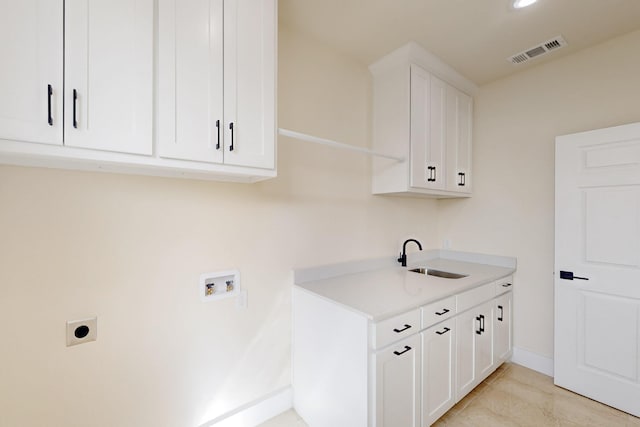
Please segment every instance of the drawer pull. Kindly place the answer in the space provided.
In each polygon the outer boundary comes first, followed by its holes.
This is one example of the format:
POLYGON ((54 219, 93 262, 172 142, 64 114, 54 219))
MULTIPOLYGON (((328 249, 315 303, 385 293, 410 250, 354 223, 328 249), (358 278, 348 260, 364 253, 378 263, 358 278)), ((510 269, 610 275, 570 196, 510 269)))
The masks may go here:
POLYGON ((450 331, 450 328, 446 327, 445 327, 443 331, 436 331, 436 334, 441 335, 445 334, 450 331))
POLYGON ((401 329, 394 328, 393 331, 397 333, 400 333, 412 327, 408 324, 405 324, 403 328, 401 329))
POLYGON ((512 286, 512 283, 506 283, 502 284, 502 287, 506 287, 504 288, 512 286))
POLYGON ((403 351, 397 352, 399 351, 394 351, 394 354, 399 356, 411 350, 412 348, 409 346, 405 346, 403 351))
POLYGON ((449 312, 450 310, 445 308, 442 312, 435 312, 436 315, 441 316, 449 312))

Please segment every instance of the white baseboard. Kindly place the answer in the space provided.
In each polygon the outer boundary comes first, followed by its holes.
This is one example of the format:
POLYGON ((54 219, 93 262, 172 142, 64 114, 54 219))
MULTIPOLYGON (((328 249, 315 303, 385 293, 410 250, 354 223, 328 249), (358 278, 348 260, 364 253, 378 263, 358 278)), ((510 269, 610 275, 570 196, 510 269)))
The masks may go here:
POLYGON ((216 418, 200 426, 201 427, 254 427, 292 408, 293 406, 293 397, 292 388, 289 386, 240 407, 226 414, 216 418))
POLYGON ((553 377, 554 373, 554 363, 553 359, 529 351, 521 348, 514 347, 511 361, 515 363, 544 374, 553 377))
MULTIPOLYGON (((293 406, 293 397, 292 388, 289 386, 240 407, 222 416, 216 418, 200 426, 201 427, 254 427, 292 408, 293 406)), ((514 347, 511 362, 518 364, 549 376, 553 376, 554 368, 554 364, 553 359, 520 348, 514 347)))

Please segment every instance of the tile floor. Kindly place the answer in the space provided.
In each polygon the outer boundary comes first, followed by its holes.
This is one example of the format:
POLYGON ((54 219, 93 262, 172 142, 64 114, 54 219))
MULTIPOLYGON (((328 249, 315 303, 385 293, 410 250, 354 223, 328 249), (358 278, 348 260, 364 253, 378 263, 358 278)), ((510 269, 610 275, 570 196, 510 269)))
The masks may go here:
MULTIPOLYGON (((485 427, 520 426, 543 427, 547 426, 614 427, 625 427, 640 426, 640 419, 568 391, 554 386, 552 378, 515 364, 507 363, 502 366, 433 425, 439 427, 485 427)), ((263 423, 260 427, 307 427, 306 423, 292 410, 263 423)))

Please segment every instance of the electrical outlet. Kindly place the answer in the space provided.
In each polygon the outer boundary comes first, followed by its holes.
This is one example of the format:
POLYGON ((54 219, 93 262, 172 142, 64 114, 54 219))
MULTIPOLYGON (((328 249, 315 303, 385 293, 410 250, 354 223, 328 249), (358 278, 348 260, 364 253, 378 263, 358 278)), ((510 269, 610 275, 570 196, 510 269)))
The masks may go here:
POLYGON ((97 337, 97 317, 66 322, 66 346, 72 346, 92 341, 96 341, 97 337))

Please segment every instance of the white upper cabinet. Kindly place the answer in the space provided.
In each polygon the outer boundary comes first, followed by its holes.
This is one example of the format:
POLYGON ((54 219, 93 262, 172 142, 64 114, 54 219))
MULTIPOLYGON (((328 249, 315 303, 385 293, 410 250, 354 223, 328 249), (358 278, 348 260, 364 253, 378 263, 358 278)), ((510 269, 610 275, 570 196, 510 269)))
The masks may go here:
POLYGON ((184 2, 173 0, 159 0, 159 152, 161 157, 257 168, 273 169, 275 165, 275 88, 276 5, 274 0, 255 1, 251 0, 195 0, 184 2))
POLYGON ((412 194, 418 196, 443 197, 467 197, 471 195, 472 96, 477 87, 446 64, 413 42, 381 59, 370 67, 374 80, 373 121, 373 147, 376 151, 406 159, 402 162, 374 157, 373 164, 372 188, 374 194, 412 194))
POLYGON ((159 6, 159 154, 163 157, 217 163, 222 163, 223 157, 223 15, 223 0, 196 0, 192 1, 160 0, 159 6))
POLYGON ((153 0, 65 0, 65 145, 69 146, 150 155, 152 151, 153 73, 153 0))
POLYGON ((0 77, 0 163, 240 182, 255 182, 276 176, 276 90, 277 0, 0 0, 0 54, 3 59, 0 77))
POLYGON ((410 84, 411 88, 410 105, 411 116, 410 121, 410 140, 411 186, 421 188, 444 189, 445 178, 442 174, 444 169, 446 143, 445 136, 445 116, 446 84, 419 67, 410 66, 410 84))
POLYGON ((225 131, 226 142, 225 163, 232 165, 273 169, 275 165, 275 147, 276 129, 275 102, 276 98, 275 89, 277 15, 276 0, 225 0, 224 9, 225 20, 224 97, 225 131))
POLYGON ((63 144, 63 0, 0 0, 0 57, 2 61, 0 84, 0 138, 51 144, 63 144))
MULTIPOLYGON (((0 19, 0 54, 3 59, 2 78, 0 82, 0 138, 8 140, 43 143, 140 154, 152 154, 153 75, 153 0, 40 0, 14 1, 2 0, 0 19)), ((28 153, 38 152, 36 147, 28 153)))
POLYGON ((448 85, 446 96, 446 150, 447 168, 446 187, 449 191, 465 193, 471 194, 472 175, 471 170, 472 116, 472 98, 468 95, 448 85))

